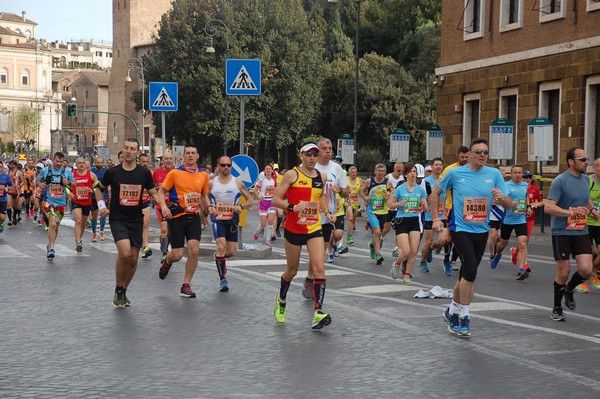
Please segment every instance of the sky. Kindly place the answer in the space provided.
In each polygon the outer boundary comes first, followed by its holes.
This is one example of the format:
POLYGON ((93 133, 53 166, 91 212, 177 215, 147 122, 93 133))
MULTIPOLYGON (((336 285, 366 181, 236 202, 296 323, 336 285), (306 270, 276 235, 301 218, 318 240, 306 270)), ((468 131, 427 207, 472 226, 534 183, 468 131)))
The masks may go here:
POLYGON ((0 11, 12 13, 21 16, 22 11, 26 10, 26 18, 39 24, 35 27, 35 36, 39 39, 43 38, 51 42, 57 40, 64 42, 82 39, 86 41, 90 40, 112 42, 112 0, 0 0, 0 11))

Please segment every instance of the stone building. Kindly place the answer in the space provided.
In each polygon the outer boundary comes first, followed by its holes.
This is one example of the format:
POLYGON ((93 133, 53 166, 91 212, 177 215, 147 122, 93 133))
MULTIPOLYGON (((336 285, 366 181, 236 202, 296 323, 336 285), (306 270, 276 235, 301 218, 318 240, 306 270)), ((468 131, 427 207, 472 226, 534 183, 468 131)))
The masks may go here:
POLYGON ((540 165, 545 175, 552 175, 565 170, 565 152, 574 145, 584 147, 591 157, 600 157, 600 2, 596 0, 569 1, 565 0, 500 0, 496 1, 464 0, 459 7, 452 1, 443 1, 441 55, 435 83, 438 88, 437 122, 444 132, 444 158, 452 163, 458 145, 467 145, 474 137, 490 137, 490 126, 497 118, 505 118, 514 128, 513 141, 506 144, 512 146, 512 158, 501 160, 506 166, 517 163, 537 172, 540 165), (552 125, 554 159, 538 163, 529 161, 528 126, 535 117, 546 117, 552 125))

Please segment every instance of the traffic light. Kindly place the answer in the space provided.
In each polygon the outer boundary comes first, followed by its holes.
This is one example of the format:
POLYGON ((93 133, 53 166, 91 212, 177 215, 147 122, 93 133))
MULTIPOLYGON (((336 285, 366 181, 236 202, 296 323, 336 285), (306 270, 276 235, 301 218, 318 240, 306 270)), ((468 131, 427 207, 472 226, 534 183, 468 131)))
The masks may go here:
POLYGON ((67 106, 67 115, 71 117, 76 117, 77 115, 77 104, 75 103, 68 103, 67 106))

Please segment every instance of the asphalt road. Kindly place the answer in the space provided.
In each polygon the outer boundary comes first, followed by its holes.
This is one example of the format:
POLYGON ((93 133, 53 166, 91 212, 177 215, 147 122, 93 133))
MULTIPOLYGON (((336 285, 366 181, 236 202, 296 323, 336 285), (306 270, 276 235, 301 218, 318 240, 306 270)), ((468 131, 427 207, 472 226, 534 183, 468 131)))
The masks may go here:
MULTIPOLYGON (((273 318, 273 306, 285 260, 282 240, 274 242, 272 255, 262 259, 232 259, 228 261, 230 293, 219 293, 217 270, 209 255, 202 258, 192 284, 199 298, 186 300, 178 295, 183 276, 183 263, 175 264, 166 280, 158 280, 158 243, 152 243, 156 255, 141 261, 128 293, 133 305, 125 309, 113 308, 115 246, 109 234, 105 242, 91 243, 88 230, 82 255, 75 252, 72 227, 62 226, 54 261, 45 258, 46 233, 26 221, 0 234, 0 290, 2 297, 0 357, 0 397, 49 398, 181 398, 242 398, 309 397, 340 398, 456 397, 467 398, 593 398, 600 393, 596 368, 600 337, 599 290, 576 295, 577 311, 566 311, 566 324, 550 320, 554 267, 547 235, 538 234, 530 248, 531 278, 518 282, 508 251, 496 270, 490 270, 486 257, 480 266, 472 312, 472 338, 462 339, 448 332, 441 315, 449 299, 416 299, 414 293, 437 285, 444 289, 452 288, 456 278, 442 275, 442 255, 435 255, 428 274, 414 270, 415 286, 404 286, 389 277, 391 240, 384 242, 385 263, 378 267, 368 254, 369 235, 359 221, 355 246, 326 267, 328 276, 325 309, 332 313, 333 323, 319 332, 311 330, 312 304, 299 295, 308 257, 303 253, 301 269, 288 295, 288 320, 279 326, 273 318)), ((247 227, 242 241, 254 244, 247 227)), ((256 225, 256 211, 250 213, 249 224, 256 225)))

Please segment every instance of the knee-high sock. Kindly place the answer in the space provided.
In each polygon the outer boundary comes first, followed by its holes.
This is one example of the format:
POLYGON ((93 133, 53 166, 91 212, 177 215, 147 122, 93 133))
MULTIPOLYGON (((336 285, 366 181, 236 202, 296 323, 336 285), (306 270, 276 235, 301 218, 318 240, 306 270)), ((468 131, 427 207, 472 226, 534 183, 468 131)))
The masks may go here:
POLYGON ((91 219, 91 225, 92 233, 96 234, 97 228, 97 219, 91 219))
POLYGON ((225 257, 215 257, 215 261, 217 268, 218 273, 221 280, 225 278, 227 272, 226 267, 226 262, 225 257))
POLYGON ((291 282, 288 282, 283 279, 283 277, 281 277, 280 282, 280 291, 279 295, 280 301, 285 302, 285 301, 291 282))
POLYGON ((168 237, 162 237, 161 235, 160 240, 160 249, 163 254, 168 252, 168 237))
POLYGON ((105 227, 106 223, 106 217, 100 217, 100 232, 104 232, 105 227))
POLYGON ((315 310, 320 310, 322 307, 324 299, 326 287, 326 279, 314 279, 313 290, 313 298, 314 306, 315 310))

